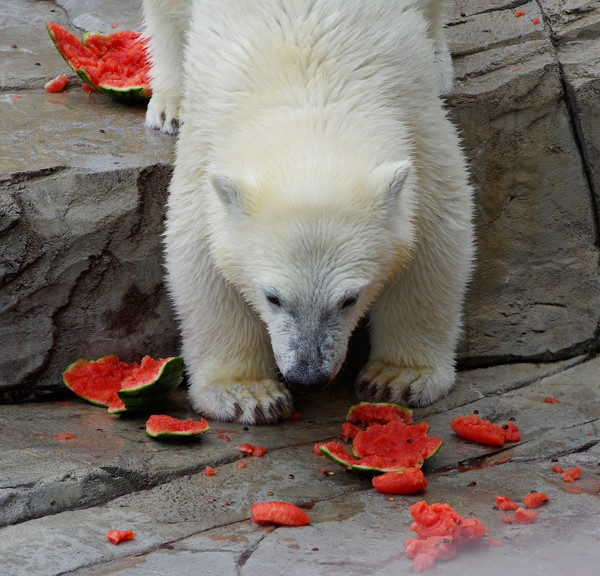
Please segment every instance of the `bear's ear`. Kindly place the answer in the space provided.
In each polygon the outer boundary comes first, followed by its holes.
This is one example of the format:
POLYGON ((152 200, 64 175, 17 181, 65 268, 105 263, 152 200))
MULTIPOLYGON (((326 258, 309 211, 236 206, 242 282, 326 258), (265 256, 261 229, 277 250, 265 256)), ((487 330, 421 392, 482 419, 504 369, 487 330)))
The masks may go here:
POLYGON ((230 178, 226 176, 211 176, 210 181, 215 191, 227 209, 232 213, 247 214, 243 204, 238 185, 237 187, 230 178))
POLYGON ((380 203, 380 206, 389 213, 393 213, 398 206, 401 195, 411 168, 411 164, 409 160, 403 160, 395 162, 386 162, 375 168, 371 174, 371 182, 376 196, 380 203))

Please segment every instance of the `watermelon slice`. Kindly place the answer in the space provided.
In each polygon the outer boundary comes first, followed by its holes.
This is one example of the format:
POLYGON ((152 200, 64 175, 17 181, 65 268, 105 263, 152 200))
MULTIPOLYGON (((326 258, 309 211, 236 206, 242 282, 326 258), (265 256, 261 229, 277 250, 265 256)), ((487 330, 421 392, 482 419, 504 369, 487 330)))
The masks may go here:
POLYGON ((391 403, 381 402, 377 403, 367 402, 362 402, 352 406, 349 410, 346 416, 346 421, 355 424, 360 424, 367 426, 375 423, 384 424, 394 421, 401 421, 407 424, 412 424, 412 411, 411 409, 396 403, 391 403))
POLYGON ((53 22, 47 22, 46 27, 58 51, 68 64, 82 79, 87 84, 93 87, 96 91, 102 92, 123 101, 144 101, 151 97, 150 79, 149 75, 151 66, 147 51, 147 43, 140 33, 132 31, 123 31, 107 34, 96 32, 85 32, 81 41, 66 29, 53 22))
POLYGON ((253 522, 260 524, 267 524, 271 523, 288 526, 304 526, 310 522, 310 517, 299 507, 289 503, 277 501, 264 502, 256 503, 251 506, 251 518, 253 522))
POLYGON ((204 433, 211 428, 203 417, 198 421, 194 421, 190 418, 185 420, 178 419, 167 415, 151 415, 146 423, 146 433, 153 438, 162 438, 185 437, 196 436, 204 433))
POLYGON ((145 356, 140 365, 136 363, 128 364, 122 361, 115 355, 109 355, 92 362, 81 358, 66 368, 63 374, 63 382, 71 390, 80 397, 96 405, 107 407, 110 413, 117 413, 149 406, 163 399, 171 393, 180 383, 184 366, 183 358, 175 357, 158 360, 145 356))
POLYGON ((352 453, 357 458, 372 456, 388 457, 393 459, 397 464, 406 467, 411 467, 422 464, 424 460, 434 455, 440 449, 442 442, 440 438, 432 438, 427 435, 429 427, 425 421, 415 425, 407 425, 400 421, 392 421, 385 425, 373 424, 365 430, 358 433, 354 439, 352 446, 352 453))

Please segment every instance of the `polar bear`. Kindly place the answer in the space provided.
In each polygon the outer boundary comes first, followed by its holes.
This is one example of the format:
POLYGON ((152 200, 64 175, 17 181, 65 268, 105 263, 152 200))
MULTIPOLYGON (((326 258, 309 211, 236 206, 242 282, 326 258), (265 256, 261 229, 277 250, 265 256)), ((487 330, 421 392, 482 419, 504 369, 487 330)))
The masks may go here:
POLYGON ((455 383, 455 350, 461 331, 462 304, 473 260, 472 190, 456 130, 447 117, 440 94, 451 90, 452 67, 441 24, 441 3, 436 0, 261 0, 242 2, 231 0, 144 0, 144 7, 153 65, 153 96, 147 111, 147 125, 171 133, 174 119, 180 119, 174 173, 170 186, 164 239, 168 287, 180 325, 192 407, 211 418, 249 423, 272 422, 287 417, 293 408, 291 391, 306 392, 320 390, 336 376, 346 356, 348 340, 359 319, 368 317, 371 354, 356 382, 359 398, 427 405, 446 395, 455 383))

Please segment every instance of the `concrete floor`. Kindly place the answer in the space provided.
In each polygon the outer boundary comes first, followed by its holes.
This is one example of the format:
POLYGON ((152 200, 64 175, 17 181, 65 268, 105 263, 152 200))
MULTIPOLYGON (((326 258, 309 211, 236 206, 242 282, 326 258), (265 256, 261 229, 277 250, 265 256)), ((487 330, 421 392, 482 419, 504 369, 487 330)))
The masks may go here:
MULTIPOLYGON (((441 437, 444 446, 423 467, 430 486, 422 494, 409 497, 383 495, 372 488, 368 478, 345 472, 333 462, 313 454, 313 443, 337 437, 347 409, 356 400, 342 383, 321 394, 295 398, 302 419, 271 426, 246 427, 215 422, 201 439, 173 442, 152 440, 143 432, 147 414, 114 416, 75 397, 67 401, 0 406, 3 451, 0 456, 0 554, 4 574, 36 576, 122 574, 132 575, 165 574, 394 574, 410 572, 411 561, 404 556, 404 541, 411 536, 409 506, 416 501, 447 502, 465 516, 473 514, 489 528, 489 536, 503 542, 498 549, 483 545, 461 550, 452 561, 436 565, 437 574, 566 574, 576 565, 578 576, 596 575, 600 564, 600 417, 600 360, 581 357, 557 364, 519 364, 462 372, 456 390, 432 407, 415 410, 415 421, 427 420, 431 435, 441 437), (493 449, 457 438, 449 427, 452 417, 473 412, 499 423, 513 417, 523 434, 520 442, 493 449), (312 521, 307 527, 294 528, 254 525, 250 520, 250 505, 263 500, 283 500, 304 506, 312 521), (496 495, 505 495, 519 502, 532 490, 545 492, 550 500, 531 525, 503 524, 504 513, 494 509, 496 495), (104 537, 108 529, 133 529, 137 538, 115 547, 104 537), (567 483, 551 469, 556 462, 565 469, 577 465, 584 467, 579 481, 567 483), (243 457, 235 447, 246 442, 267 446, 264 458, 243 457), (217 474, 207 478, 203 472, 207 464, 216 468, 217 474), (58 440, 56 434, 73 433, 74 439, 58 440), (546 395, 560 400, 556 405, 543 402, 546 395), (236 465, 243 458, 247 465, 242 469, 236 465)), ((181 388, 155 411, 181 417, 193 417, 181 388)))

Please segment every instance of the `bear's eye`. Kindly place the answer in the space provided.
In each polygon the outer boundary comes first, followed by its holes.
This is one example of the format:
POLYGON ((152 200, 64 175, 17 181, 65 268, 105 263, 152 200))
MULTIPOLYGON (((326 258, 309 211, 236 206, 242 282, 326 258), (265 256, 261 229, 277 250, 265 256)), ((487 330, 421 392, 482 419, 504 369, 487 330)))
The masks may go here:
POLYGON ((281 302, 280 298, 276 295, 272 293, 270 293, 266 295, 266 297, 267 301, 275 307, 281 307, 281 302))
POLYGON ((346 309, 351 307, 355 305, 356 304, 358 300, 358 296, 356 295, 349 295, 343 299, 340 306, 342 309, 346 309))

